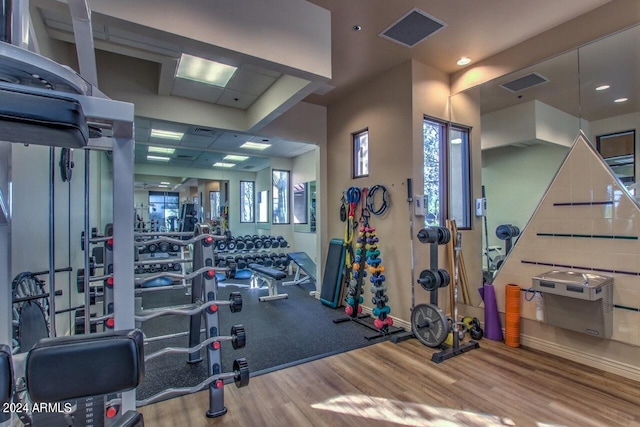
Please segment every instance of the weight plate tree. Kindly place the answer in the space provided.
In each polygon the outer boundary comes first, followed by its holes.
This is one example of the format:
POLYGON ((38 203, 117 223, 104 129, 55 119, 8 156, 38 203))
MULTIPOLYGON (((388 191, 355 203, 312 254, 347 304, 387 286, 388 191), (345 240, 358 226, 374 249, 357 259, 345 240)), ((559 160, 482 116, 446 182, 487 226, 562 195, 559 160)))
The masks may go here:
POLYGON ((436 306, 432 304, 417 304, 411 314, 411 324, 414 335, 425 345, 432 348, 439 347, 446 339, 449 332, 449 327, 447 319, 443 312, 436 306))

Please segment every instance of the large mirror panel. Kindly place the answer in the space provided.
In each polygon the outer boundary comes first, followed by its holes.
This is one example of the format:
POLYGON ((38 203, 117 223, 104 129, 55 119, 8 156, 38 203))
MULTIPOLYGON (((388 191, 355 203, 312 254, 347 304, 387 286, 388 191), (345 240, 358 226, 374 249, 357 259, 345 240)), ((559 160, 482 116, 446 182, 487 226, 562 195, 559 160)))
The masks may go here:
POLYGON ((566 156, 580 130, 584 133, 625 185, 635 192, 638 167, 638 128, 640 124, 640 45, 640 25, 595 41, 590 44, 486 83, 451 97, 451 118, 454 122, 479 109, 479 129, 475 128, 472 149, 481 151, 482 166, 481 179, 487 210, 483 221, 483 266, 486 280, 491 280, 501 266, 510 244, 495 232, 502 225, 512 225, 523 231, 566 156))

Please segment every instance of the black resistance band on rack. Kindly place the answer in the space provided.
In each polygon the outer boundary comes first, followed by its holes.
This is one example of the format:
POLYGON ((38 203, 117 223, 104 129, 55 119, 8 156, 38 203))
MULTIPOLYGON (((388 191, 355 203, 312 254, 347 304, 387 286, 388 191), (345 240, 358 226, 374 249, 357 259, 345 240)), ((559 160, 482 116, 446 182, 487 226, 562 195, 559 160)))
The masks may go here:
POLYGON ((386 188, 382 185, 375 185, 369 189, 368 194, 366 200, 368 210, 373 214, 379 216, 384 214, 388 209, 390 205, 389 194, 386 188), (375 195, 378 191, 382 191, 382 203, 379 208, 375 209, 375 195))

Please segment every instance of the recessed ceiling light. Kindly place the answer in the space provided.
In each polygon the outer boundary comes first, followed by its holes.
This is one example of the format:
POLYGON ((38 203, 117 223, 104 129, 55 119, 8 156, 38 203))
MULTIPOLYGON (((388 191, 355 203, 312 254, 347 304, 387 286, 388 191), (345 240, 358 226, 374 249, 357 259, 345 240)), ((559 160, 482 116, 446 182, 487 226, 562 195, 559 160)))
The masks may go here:
POLYGON ((235 166, 235 164, 231 163, 219 162, 217 162, 212 165, 213 167, 217 167, 230 168, 235 166))
POLYGON ((271 144, 261 143, 248 141, 246 142, 239 147, 241 148, 254 149, 259 150, 263 150, 271 146, 271 144))
POLYGON ((360 31, 362 30, 362 26, 360 25, 354 25, 352 28, 353 31, 360 31))
POLYGON ((239 161, 244 161, 248 159, 249 158, 248 156, 236 155, 227 155, 223 157, 224 160, 239 161))
POLYGON ((172 131, 155 129, 151 129, 151 132, 150 136, 153 137, 166 139, 177 140, 183 139, 182 138, 184 134, 185 133, 172 131))
POLYGON ((619 98, 614 100, 615 103, 620 103, 625 102, 629 99, 627 98, 619 98))
POLYGON ((610 85, 602 85, 595 88, 596 91, 600 91, 605 90, 610 88, 610 85))
POLYGON ((147 155, 147 160, 162 161, 169 161, 170 159, 169 157, 159 156, 147 155))
POLYGON ((174 154, 175 150, 174 148, 158 147, 153 146, 149 146, 148 148, 148 152, 151 153, 169 154, 170 155, 174 154))
POLYGON ((171 183, 169 182, 160 182, 161 185, 171 185, 171 183))
POLYGON ((159 188, 169 188, 169 186, 167 185, 161 185, 163 184, 156 186, 159 188))
POLYGON ((185 54, 182 54, 177 70, 176 77, 182 78, 220 87, 225 87, 234 74, 238 67, 236 67, 185 54))
POLYGON ((462 57, 457 61, 457 65, 459 65, 461 66, 469 64, 471 61, 471 59, 467 57, 462 57))

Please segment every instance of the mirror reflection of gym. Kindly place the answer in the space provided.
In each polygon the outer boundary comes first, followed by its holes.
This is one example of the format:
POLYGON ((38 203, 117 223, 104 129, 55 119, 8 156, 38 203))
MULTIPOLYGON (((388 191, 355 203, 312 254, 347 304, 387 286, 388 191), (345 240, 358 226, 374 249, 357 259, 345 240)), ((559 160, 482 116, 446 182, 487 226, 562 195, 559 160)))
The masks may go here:
MULTIPOLYGON (((451 122, 466 123, 465 114, 470 104, 480 106, 480 118, 477 124, 481 134, 472 136, 474 147, 481 148, 481 181, 486 193, 486 218, 476 217, 483 226, 482 261, 486 281, 495 277, 507 254, 507 241, 500 239, 499 226, 513 226, 523 231, 566 156, 579 131, 583 131, 594 145, 612 135, 624 135, 639 126, 637 117, 640 107, 638 100, 612 102, 622 96, 622 92, 629 94, 638 93, 637 64, 639 60, 637 41, 640 37, 640 26, 636 26, 579 48, 457 94, 451 97, 451 122), (615 78, 619 87, 606 87, 615 78), (618 126, 612 126, 612 117, 617 117, 618 126), (617 64, 613 76, 610 64, 617 64)), ((621 152, 610 153, 599 150, 614 172, 629 189, 636 191, 635 179, 638 161, 634 144, 628 144, 621 152)), ((474 305, 481 304, 478 297, 474 305)))

